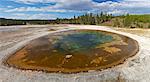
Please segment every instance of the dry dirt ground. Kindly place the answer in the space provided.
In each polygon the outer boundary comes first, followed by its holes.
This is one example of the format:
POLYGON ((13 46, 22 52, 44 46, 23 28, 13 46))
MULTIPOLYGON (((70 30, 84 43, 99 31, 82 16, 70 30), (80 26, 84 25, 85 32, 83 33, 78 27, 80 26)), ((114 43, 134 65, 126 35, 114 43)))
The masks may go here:
POLYGON ((102 26, 81 25, 29 25, 27 26, 0 26, 0 82, 149 82, 150 80, 150 30, 148 29, 132 29, 114 28, 102 26), (71 29, 95 29, 109 31, 125 35, 130 37, 138 41, 140 49, 137 55, 132 58, 128 59, 124 64, 117 66, 116 67, 101 71, 96 71, 92 70, 86 73, 69 74, 53 73, 46 73, 38 71, 25 70, 21 70, 10 67, 4 66, 3 61, 10 55, 32 40, 41 36, 47 35, 47 34, 66 30, 70 30, 71 29))

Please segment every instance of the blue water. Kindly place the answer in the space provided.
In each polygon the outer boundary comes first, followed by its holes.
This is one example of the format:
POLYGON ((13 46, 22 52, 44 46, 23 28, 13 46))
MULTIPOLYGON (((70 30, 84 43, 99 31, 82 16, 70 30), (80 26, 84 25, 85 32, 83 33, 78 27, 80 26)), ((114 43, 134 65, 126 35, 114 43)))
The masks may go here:
POLYGON ((113 40, 113 37, 111 35, 107 35, 100 32, 79 32, 77 33, 65 35, 61 38, 63 39, 58 39, 58 41, 54 44, 54 48, 59 51, 66 53, 71 53, 78 52, 82 51, 89 50, 96 47, 98 45, 109 42, 113 40))

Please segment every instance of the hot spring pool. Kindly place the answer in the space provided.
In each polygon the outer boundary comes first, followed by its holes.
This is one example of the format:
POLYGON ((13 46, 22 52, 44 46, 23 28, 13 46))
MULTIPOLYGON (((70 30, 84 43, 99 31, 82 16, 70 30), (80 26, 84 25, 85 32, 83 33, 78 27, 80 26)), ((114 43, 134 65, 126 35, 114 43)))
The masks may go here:
POLYGON ((109 68, 113 66, 115 66, 122 63, 128 58, 135 55, 138 51, 138 43, 134 40, 128 37, 121 35, 109 32, 102 31, 98 30, 70 30, 68 31, 58 32, 47 35, 48 36, 41 37, 32 41, 25 46, 21 49, 9 57, 8 58, 5 62, 10 66, 21 69, 32 70, 36 70, 48 72, 57 72, 70 73, 85 72, 91 70, 100 70, 109 68))

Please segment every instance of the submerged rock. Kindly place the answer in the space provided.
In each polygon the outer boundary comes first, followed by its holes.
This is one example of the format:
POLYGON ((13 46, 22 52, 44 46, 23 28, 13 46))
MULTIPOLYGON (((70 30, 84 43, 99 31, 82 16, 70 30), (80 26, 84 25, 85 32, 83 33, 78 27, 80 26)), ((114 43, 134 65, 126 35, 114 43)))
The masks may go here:
POLYGON ((71 55, 65 55, 67 56, 64 58, 69 59, 73 56, 71 55))

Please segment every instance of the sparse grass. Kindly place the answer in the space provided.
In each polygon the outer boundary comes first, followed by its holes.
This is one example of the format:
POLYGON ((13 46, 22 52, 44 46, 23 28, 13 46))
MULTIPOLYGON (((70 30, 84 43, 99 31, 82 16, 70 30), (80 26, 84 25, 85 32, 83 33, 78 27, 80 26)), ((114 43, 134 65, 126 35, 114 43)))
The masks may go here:
MULTIPOLYGON (((111 18, 111 26, 118 27, 134 28, 150 28, 150 15, 129 15, 125 16, 121 16, 115 17, 112 19, 111 18)), ((110 24, 108 25, 109 27, 110 25, 110 24)), ((108 24, 104 24, 106 25, 108 24)))

